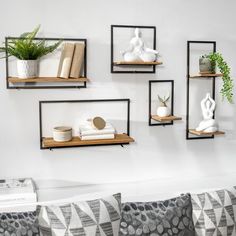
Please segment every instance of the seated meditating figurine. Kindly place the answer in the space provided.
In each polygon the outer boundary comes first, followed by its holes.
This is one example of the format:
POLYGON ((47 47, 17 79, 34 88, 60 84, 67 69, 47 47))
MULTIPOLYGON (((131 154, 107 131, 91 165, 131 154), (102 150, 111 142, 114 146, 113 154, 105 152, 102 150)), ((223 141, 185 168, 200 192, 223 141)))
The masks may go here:
POLYGON ((213 119, 214 112, 216 105, 215 101, 212 99, 209 93, 207 93, 206 97, 201 101, 201 105, 202 113, 204 120, 200 122, 200 123, 196 129, 196 131, 202 131, 206 133, 210 133, 218 131, 218 126, 217 122, 213 119))
POLYGON ((130 40, 129 47, 128 49, 122 52, 123 57, 125 62, 132 62, 139 61, 148 62, 152 62, 156 61, 158 52, 145 46, 145 44, 142 39, 141 37, 141 33, 138 27, 135 30, 135 37, 134 37, 130 40))

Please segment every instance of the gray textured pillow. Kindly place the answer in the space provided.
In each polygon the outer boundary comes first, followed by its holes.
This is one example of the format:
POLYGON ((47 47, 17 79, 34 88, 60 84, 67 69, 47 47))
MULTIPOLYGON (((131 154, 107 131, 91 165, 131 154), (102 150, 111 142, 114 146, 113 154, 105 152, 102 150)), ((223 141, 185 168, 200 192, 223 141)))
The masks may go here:
POLYGON ((8 213, 0 213, 0 235, 9 236, 38 236, 39 232, 37 224, 35 223, 36 217, 36 213, 35 211, 33 212, 28 212, 8 213))
POLYGON ((96 236, 101 235, 114 236, 118 236, 119 232, 120 221, 121 201, 121 194, 116 194, 104 198, 88 201, 84 201, 71 203, 58 206, 54 205, 48 206, 38 206, 37 211, 40 234, 44 236, 67 236, 71 235, 78 236, 96 236))
POLYGON ((122 204, 122 215, 120 231, 120 235, 145 235, 156 236, 160 235, 165 236, 171 235, 172 236, 176 235, 181 236, 194 236, 195 234, 192 217, 192 207, 190 194, 186 194, 175 198, 164 201, 150 202, 131 202, 122 204))
POLYGON ((193 213, 193 217, 196 233, 197 236, 213 235, 222 236, 226 235, 229 236, 236 236, 236 191, 235 186, 234 188, 218 190, 219 191, 206 192, 198 194, 192 194, 193 213))

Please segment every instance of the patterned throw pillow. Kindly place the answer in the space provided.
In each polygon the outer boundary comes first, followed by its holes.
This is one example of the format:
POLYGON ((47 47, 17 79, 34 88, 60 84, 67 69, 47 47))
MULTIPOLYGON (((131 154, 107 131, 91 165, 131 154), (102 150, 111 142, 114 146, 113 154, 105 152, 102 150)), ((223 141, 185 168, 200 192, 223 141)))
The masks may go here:
POLYGON ((214 235, 221 236, 228 235, 226 236, 236 235, 236 230, 235 226, 236 222, 236 191, 235 187, 230 189, 226 189, 212 192, 207 192, 199 194, 193 195, 192 194, 193 213, 193 217, 196 233, 196 235, 202 236, 209 235, 214 235))
POLYGON ((194 236, 195 234, 192 218, 192 210, 191 197, 188 193, 179 197, 164 201, 152 202, 133 202, 122 204, 122 215, 120 231, 120 235, 155 236, 161 235, 164 236, 172 236, 176 235, 183 236, 194 236))
POLYGON ((39 234, 38 226, 35 224, 36 216, 36 212, 24 212, 20 213, 0 213, 0 235, 9 236, 38 236, 39 234))
POLYGON ((39 227, 41 235, 46 236, 96 236, 100 235, 109 236, 118 236, 120 223, 121 199, 121 194, 116 194, 111 196, 104 198, 88 201, 77 202, 63 205, 59 206, 38 206, 37 211, 39 227))

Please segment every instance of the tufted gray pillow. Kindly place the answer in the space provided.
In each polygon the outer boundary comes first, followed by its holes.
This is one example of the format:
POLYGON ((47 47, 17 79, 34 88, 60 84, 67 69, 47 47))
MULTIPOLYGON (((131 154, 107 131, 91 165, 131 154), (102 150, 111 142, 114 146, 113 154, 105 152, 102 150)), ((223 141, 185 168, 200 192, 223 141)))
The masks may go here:
POLYGON ((38 227, 35 222, 36 218, 36 213, 34 210, 33 212, 29 212, 11 213, 0 213, 0 235, 9 236, 37 236, 39 235, 39 231, 38 227))
POLYGON ((122 204, 122 216, 120 230, 120 235, 137 235, 156 236, 160 235, 165 236, 172 236, 176 235, 181 236, 194 236, 195 234, 192 217, 192 207, 190 194, 186 194, 175 198, 163 201, 151 202, 130 202, 122 204))

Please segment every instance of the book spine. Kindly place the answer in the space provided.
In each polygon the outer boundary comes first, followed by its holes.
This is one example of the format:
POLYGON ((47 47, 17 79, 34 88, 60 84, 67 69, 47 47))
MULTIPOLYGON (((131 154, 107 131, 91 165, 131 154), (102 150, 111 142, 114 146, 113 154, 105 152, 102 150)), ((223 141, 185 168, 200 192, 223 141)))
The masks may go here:
POLYGON ((70 73, 72 62, 75 47, 74 43, 65 43, 61 55, 59 66, 58 70, 57 77, 64 78, 69 78, 70 74, 70 73))
POLYGON ((75 45, 75 49, 73 57, 71 69, 70 73, 70 77, 73 78, 80 78, 82 73, 82 69, 84 61, 84 57, 85 45, 84 43, 76 43, 75 45))

